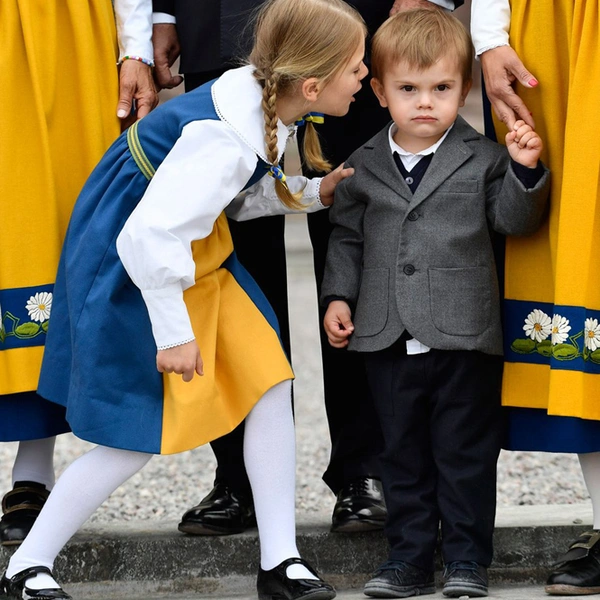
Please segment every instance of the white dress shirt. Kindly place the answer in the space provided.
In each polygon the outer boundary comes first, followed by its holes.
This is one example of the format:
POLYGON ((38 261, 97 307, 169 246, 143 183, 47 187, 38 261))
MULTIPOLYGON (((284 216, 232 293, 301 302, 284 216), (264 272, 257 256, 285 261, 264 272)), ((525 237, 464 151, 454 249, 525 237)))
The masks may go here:
POLYGON ((139 56, 151 62, 153 61, 152 30, 152 0, 114 0, 114 7, 119 47, 119 62, 125 56, 139 56))

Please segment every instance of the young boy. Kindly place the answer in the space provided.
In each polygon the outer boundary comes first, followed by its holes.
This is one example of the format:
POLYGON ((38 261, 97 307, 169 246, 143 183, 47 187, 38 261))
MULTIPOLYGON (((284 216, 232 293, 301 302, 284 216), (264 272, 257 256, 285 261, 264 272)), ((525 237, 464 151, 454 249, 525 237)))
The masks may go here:
POLYGON ((434 593, 434 554, 441 521, 445 596, 486 596, 495 512, 496 465, 501 439, 500 391, 502 364, 502 341, 498 284, 490 232, 520 236, 534 232, 544 217, 550 175, 539 161, 542 139, 521 121, 506 136, 507 149, 482 137, 457 114, 471 86, 472 49, 469 36, 458 20, 440 10, 413 10, 392 16, 374 36, 372 58, 373 88, 382 106, 388 108, 394 122, 353 154, 347 163, 356 173, 338 186, 330 217, 335 226, 330 242, 321 299, 328 308, 323 322, 331 345, 365 353, 369 381, 383 430, 382 478, 389 515, 385 530, 391 547, 389 557, 365 586, 367 596, 392 598, 434 593))

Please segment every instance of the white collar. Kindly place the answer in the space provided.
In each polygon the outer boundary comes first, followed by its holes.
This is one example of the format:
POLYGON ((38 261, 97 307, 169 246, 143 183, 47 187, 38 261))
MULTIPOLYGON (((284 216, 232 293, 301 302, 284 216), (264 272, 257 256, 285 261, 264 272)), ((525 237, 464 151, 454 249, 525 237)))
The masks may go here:
POLYGON ((416 153, 409 152, 400 146, 394 141, 393 136, 397 129, 396 123, 392 123, 388 132, 388 137, 390 146, 392 153, 396 152, 400 155, 409 157, 416 156, 423 156, 434 153, 439 147, 448 135, 454 124, 451 125, 437 142, 425 149, 416 153))
MULTIPOLYGON (((266 154, 264 119, 264 115, 261 104, 262 100, 262 88, 253 75, 254 66, 248 65, 243 67, 226 71, 212 86, 211 93, 215 108, 220 120, 228 124, 246 145, 250 147, 260 158, 269 163, 266 154)), ((289 128, 278 119, 277 142, 279 162, 284 152, 288 138, 295 130, 293 126, 289 128)))

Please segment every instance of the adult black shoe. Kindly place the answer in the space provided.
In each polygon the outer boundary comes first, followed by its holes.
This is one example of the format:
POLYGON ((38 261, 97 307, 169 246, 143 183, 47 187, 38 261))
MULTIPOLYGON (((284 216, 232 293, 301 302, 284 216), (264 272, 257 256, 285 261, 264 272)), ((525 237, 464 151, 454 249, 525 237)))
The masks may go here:
POLYGON ((454 561, 445 566, 443 577, 444 584, 442 592, 444 596, 449 597, 458 598, 462 596, 475 597, 486 597, 488 594, 488 584, 487 569, 483 566, 473 561, 454 561))
POLYGON ((296 557, 287 559, 272 569, 267 571, 260 568, 257 581, 258 600, 297 600, 301 599, 320 600, 330 600, 336 597, 336 592, 334 588, 322 580, 317 573, 305 560, 296 557), (288 577, 286 572, 288 567, 295 564, 301 564, 319 579, 293 579, 288 577))
POLYGON ((10 598, 21 600, 72 600, 72 597, 62 590, 62 588, 53 588, 36 590, 26 587, 26 580, 40 573, 47 574, 54 578, 50 569, 44 566, 33 566, 18 573, 11 578, 7 578, 5 574, 0 581, 0 596, 4 595, 10 598))
POLYGON ((13 489, 5 494, 2 500, 2 510, 3 514, 0 520, 0 543, 4 546, 10 546, 19 545, 25 538, 29 532, 47 499, 49 492, 43 484, 30 481, 16 481, 13 489))
POLYGON ((373 577, 364 585, 364 594, 376 598, 403 598, 435 593, 434 571, 425 571, 404 561, 388 561, 379 567, 375 572, 373 577))
POLYGON ((387 516, 387 512, 381 482, 377 479, 365 476, 357 478, 338 492, 336 503, 333 510, 331 532, 358 532, 383 529, 387 516))
POLYGON ((600 542, 600 530, 593 530, 584 533, 570 545, 569 550, 561 558, 548 578, 545 590, 549 595, 587 595, 600 593, 600 542))
POLYGON ((226 484, 218 482, 210 493, 196 506, 185 512, 178 527, 179 531, 194 535, 229 535, 243 532, 248 528, 257 526, 253 503, 251 496, 233 492, 226 484))

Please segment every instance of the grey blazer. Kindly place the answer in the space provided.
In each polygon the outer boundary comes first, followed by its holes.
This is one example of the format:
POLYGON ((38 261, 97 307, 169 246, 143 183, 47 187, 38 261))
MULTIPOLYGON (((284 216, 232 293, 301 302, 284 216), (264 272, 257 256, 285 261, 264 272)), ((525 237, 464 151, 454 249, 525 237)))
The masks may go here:
POLYGON ((475 350, 498 355, 503 351, 500 318, 500 299, 490 230, 509 235, 525 235, 536 231, 544 216, 549 189, 549 174, 547 170, 534 189, 526 190, 512 170, 507 150, 479 134, 459 116, 454 126, 435 154, 414 196, 394 163, 388 140, 388 126, 353 154, 347 162, 356 172, 338 186, 330 216, 334 229, 330 239, 321 296, 322 302, 332 296, 346 299, 353 311, 354 330, 348 349, 369 352, 383 349, 394 343, 406 329, 418 340, 431 348, 453 350, 475 350))

